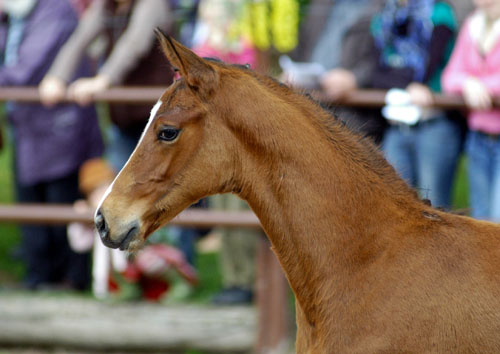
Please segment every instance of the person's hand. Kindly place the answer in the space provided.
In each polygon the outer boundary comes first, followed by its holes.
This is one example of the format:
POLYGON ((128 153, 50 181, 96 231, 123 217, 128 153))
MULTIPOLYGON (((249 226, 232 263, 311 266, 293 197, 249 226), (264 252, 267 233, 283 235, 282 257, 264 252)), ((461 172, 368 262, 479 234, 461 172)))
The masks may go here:
POLYGON ((90 208, 90 207, 86 200, 81 199, 77 199, 73 204, 73 210, 79 214, 85 214, 90 208))
POLYGON ((357 85, 356 79, 354 75, 351 71, 343 69, 334 69, 327 72, 322 78, 320 83, 328 98, 335 100, 339 99, 358 88, 357 85))
POLYGON ((491 96, 486 87, 481 81, 474 77, 470 77, 465 80, 462 89, 463 93, 463 97, 467 106, 473 109, 480 110, 486 110, 491 109, 492 105, 492 100, 491 96))
POLYGON ((95 95, 105 90, 110 87, 110 80, 106 76, 100 75, 90 78, 82 78, 77 80, 70 85, 68 89, 68 96, 79 104, 82 105, 86 105, 90 104, 93 100, 95 95))
POLYGON ((42 104, 46 106, 52 106, 60 102, 65 98, 66 92, 66 85, 64 81, 56 77, 52 76, 48 76, 43 79, 38 88, 39 93, 42 104))
POLYGON ((430 107, 433 103, 433 95, 431 91, 427 86, 417 82, 413 82, 408 85, 406 89, 410 96, 411 103, 418 106, 425 107, 430 107))
POLYGON ((290 75, 290 73, 284 71, 278 76, 277 80, 281 82, 288 86, 292 86, 291 87, 295 86, 295 84, 292 75, 290 75))

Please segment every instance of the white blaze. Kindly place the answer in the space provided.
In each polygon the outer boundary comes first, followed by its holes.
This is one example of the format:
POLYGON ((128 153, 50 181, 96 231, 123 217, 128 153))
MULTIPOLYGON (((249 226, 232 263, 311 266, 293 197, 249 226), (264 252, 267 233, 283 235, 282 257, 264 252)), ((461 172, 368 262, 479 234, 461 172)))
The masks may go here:
MULTIPOLYGON (((162 102, 161 100, 158 100, 156 104, 152 108, 148 122, 146 126, 136 147, 141 143, 144 137, 146 132, 152 123, 158 111, 161 106, 162 102)), ((103 202, 111 192, 114 184, 116 180, 119 176, 127 164, 128 164, 136 149, 134 149, 134 150, 127 161, 106 191, 101 199, 97 208, 96 211, 99 210, 103 202)))

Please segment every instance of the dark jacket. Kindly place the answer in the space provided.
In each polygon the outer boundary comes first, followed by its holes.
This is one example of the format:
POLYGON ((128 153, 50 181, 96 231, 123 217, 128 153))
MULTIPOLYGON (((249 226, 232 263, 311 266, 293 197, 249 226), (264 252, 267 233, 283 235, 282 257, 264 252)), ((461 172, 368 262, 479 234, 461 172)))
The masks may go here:
MULTIPOLYGON (((40 182, 60 178, 76 171, 83 161, 101 154, 104 149, 94 108, 81 108, 75 105, 61 105, 50 109, 38 104, 30 104, 12 103, 7 105, 8 118, 12 125, 15 152, 16 174, 19 184, 30 185, 40 182)), ((67 0, 39 0, 36 6, 25 20, 22 40, 18 50, 18 60, 10 66, 0 65, 0 86, 37 86, 47 72, 58 51, 71 34, 77 24, 77 15, 67 0)), ((4 17, 0 24, 0 49, 3 59, 8 29, 8 18, 4 17)), ((77 72, 77 77, 88 73, 82 65, 77 72)))

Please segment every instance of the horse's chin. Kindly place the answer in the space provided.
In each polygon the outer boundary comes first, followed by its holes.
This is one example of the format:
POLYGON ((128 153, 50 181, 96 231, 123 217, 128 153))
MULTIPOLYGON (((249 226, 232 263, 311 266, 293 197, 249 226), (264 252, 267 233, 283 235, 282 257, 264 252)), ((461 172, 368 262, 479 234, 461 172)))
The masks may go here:
POLYGON ((130 254, 134 254, 143 248, 146 240, 148 237, 161 227, 156 224, 147 229, 137 232, 129 242, 122 244, 120 249, 125 251, 130 254))
POLYGON ((166 217, 163 215, 161 222, 159 216, 150 225, 142 228, 143 230, 137 231, 128 241, 126 237, 119 248, 124 251, 130 254, 134 254, 144 247, 145 242, 148 237, 156 231, 166 224, 176 216, 176 214, 166 217))
POLYGON ((139 228, 132 228, 122 240, 119 246, 114 248, 119 248, 121 251, 125 251, 130 254, 133 254, 140 250, 144 245, 145 241, 147 237, 150 233, 145 232, 139 228))
POLYGON ((134 239, 129 242, 123 250, 127 252, 129 254, 134 254, 143 248, 145 243, 145 238, 139 235, 137 235, 134 239))

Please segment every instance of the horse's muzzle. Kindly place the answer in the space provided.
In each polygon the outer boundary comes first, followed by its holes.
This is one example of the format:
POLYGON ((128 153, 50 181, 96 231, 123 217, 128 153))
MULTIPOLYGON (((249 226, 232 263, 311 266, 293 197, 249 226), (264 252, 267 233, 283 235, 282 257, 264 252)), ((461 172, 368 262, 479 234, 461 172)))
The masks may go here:
POLYGON ((104 245, 110 248, 118 248, 121 250, 126 250, 131 242, 135 237, 139 231, 139 227, 137 223, 133 223, 126 229, 127 231, 123 233, 118 237, 113 239, 111 236, 110 230, 104 215, 100 208, 96 213, 94 218, 95 226, 99 234, 100 238, 104 245))

